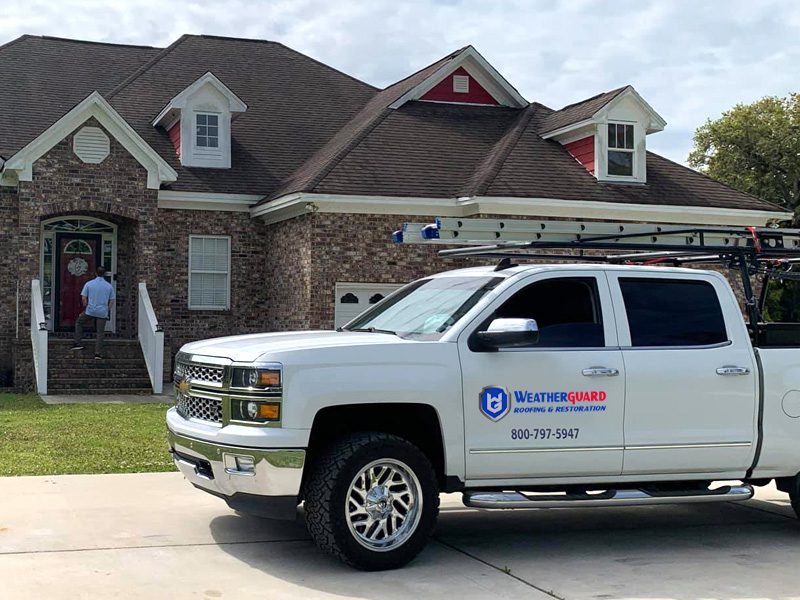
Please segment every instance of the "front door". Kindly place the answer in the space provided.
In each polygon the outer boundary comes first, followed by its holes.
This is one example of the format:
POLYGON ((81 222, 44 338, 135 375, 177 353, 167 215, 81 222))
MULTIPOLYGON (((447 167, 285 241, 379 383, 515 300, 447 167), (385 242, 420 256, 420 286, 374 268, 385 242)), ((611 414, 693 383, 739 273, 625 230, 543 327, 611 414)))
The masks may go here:
POLYGON ((519 479, 620 475, 622 469, 625 392, 622 353, 618 347, 614 316, 606 277, 590 270, 577 268, 567 274, 540 274, 519 284, 468 329, 458 342, 462 367, 465 425, 467 479, 475 483, 495 479, 519 479), (486 326, 493 318, 527 318, 536 320, 540 330, 539 343, 532 347, 485 351, 470 341, 474 331, 486 326))
POLYGON ((84 284, 95 277, 95 271, 101 259, 101 235, 81 233, 82 234, 58 233, 56 237, 56 282, 54 298, 55 331, 66 331, 74 329, 76 320, 82 309, 81 294, 84 284))
POLYGON ((618 334, 626 367, 625 456, 625 476, 698 473, 742 475, 750 465, 755 451, 757 382, 755 362, 745 325, 731 291, 720 275, 694 274, 689 278, 679 273, 666 272, 656 275, 635 272, 609 274, 611 292, 618 307, 618 334), (725 314, 733 317, 726 322, 725 314))

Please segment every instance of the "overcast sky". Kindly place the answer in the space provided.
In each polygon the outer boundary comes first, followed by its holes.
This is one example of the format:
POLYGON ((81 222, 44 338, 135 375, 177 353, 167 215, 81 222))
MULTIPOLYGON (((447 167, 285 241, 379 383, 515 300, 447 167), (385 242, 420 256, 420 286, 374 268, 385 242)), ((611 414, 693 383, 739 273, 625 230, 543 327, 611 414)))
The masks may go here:
POLYGON ((800 88, 800 3, 765 0, 616 0, 612 1, 398 0, 257 0, 184 2, 176 0, 69 0, 4 3, 0 19, 0 43, 28 33, 112 42, 164 46, 185 32, 276 40, 374 85, 384 86, 467 44, 472 44, 530 101, 535 100, 554 108, 629 83, 667 120, 667 129, 648 138, 648 148, 684 163, 697 126, 739 102, 749 102, 765 95, 785 95, 800 88))

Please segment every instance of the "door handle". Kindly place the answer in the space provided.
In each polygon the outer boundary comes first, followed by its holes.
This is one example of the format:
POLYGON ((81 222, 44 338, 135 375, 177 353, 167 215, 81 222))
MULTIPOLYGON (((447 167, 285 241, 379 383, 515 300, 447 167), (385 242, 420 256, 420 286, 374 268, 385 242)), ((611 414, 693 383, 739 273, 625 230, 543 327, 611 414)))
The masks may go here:
POLYGON ((601 367, 591 367, 582 370, 582 375, 588 377, 601 376, 605 376, 610 377, 619 375, 619 371, 615 368, 601 367))
POLYGON ((745 367, 726 365, 716 369, 716 374, 723 376, 741 376, 749 374, 750 370, 745 367))

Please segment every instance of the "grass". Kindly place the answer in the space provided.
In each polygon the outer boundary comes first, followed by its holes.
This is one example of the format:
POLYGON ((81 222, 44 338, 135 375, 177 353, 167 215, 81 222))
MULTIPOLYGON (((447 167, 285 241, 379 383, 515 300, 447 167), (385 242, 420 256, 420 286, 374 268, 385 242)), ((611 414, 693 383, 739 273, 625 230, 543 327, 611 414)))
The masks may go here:
POLYGON ((166 404, 83 404, 47 405, 38 396, 0 393, 0 475, 38 475, 155 472, 175 470, 167 449, 165 421, 166 404))

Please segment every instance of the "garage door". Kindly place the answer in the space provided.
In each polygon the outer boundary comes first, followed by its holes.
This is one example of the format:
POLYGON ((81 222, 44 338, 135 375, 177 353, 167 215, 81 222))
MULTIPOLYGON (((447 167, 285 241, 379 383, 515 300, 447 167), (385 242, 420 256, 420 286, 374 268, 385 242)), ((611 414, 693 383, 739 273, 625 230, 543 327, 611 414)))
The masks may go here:
POLYGON ((336 303, 335 308, 335 327, 339 327, 345 324, 402 286, 401 284, 352 283, 336 283, 335 288, 336 303))

